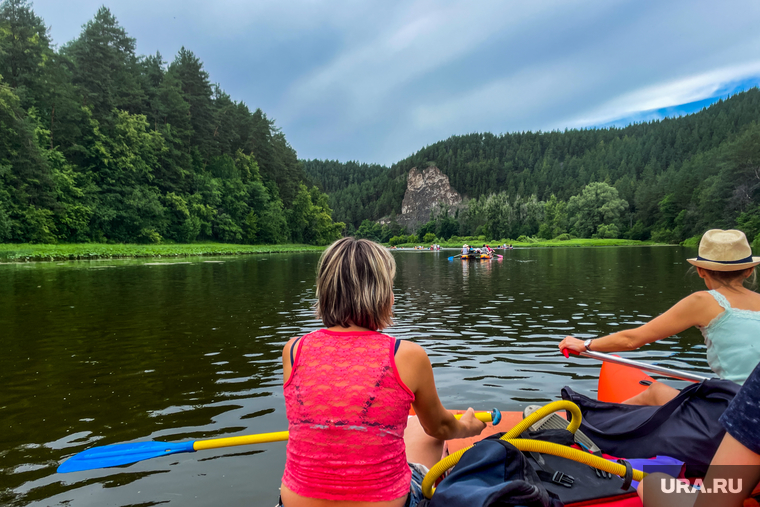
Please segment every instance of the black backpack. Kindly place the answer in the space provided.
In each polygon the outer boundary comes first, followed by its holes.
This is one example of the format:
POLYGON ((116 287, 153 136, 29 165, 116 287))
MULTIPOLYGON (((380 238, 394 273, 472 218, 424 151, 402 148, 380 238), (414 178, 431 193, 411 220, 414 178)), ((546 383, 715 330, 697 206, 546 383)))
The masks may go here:
MULTIPOLYGON (((637 495, 630 486, 630 476, 625 480, 616 476, 601 479, 593 468, 568 459, 546 454, 529 453, 524 454, 506 441, 499 440, 503 433, 491 436, 479 442, 463 454, 459 462, 439 485, 432 499, 420 503, 420 507, 478 507, 499 506, 560 507, 570 503, 591 501, 595 499, 637 495)), ((573 445, 573 435, 565 430, 541 430, 523 436, 565 445, 573 445)))

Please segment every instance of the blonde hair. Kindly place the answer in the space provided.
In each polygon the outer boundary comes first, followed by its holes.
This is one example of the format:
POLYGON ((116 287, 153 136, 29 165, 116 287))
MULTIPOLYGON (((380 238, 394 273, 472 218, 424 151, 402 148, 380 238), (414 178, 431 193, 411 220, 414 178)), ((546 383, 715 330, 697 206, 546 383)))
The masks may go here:
POLYGON ((327 327, 339 326, 348 327, 352 324, 372 330, 380 330, 392 325, 393 283, 396 269, 395 260, 385 248, 369 240, 347 237, 334 242, 321 256, 318 267, 316 295, 317 295, 316 314, 327 327))

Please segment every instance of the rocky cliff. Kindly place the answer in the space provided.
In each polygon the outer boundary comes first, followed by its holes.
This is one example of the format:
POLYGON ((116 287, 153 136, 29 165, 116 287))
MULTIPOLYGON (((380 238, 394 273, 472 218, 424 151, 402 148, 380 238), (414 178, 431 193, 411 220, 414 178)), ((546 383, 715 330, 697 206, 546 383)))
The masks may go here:
POLYGON ((415 231, 420 225, 429 221, 432 209, 439 203, 443 203, 454 208, 462 202, 462 196, 451 187, 448 177, 435 166, 431 166, 423 169, 411 168, 407 178, 407 188, 402 203, 402 214, 396 217, 399 224, 406 227, 410 232, 415 231))

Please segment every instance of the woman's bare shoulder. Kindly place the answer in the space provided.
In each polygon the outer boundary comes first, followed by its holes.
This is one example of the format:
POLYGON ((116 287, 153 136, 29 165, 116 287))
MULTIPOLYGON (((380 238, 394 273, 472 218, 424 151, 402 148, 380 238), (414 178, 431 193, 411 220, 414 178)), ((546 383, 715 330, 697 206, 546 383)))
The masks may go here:
POLYGON ((283 348, 283 351, 287 351, 291 348, 293 344, 299 337, 293 337, 287 341, 283 348))
POLYGON ((684 298, 684 301, 689 300, 693 302, 706 302, 715 301, 715 299, 708 290, 700 290, 702 291, 697 291, 684 298))
MULTIPOLYGON (((680 313, 685 312, 696 315, 700 315, 707 318, 708 322, 724 310, 714 297, 707 290, 695 292, 687 296, 677 303, 673 308, 677 308, 680 313), (702 312, 706 312, 711 315, 703 315, 702 312)), ((706 322, 701 324, 705 326, 706 322)))
POLYGON ((432 365, 424 349, 419 345, 413 342, 406 340, 400 340, 399 348, 395 355, 395 364, 402 381, 412 393, 416 393, 425 383, 424 379, 428 378, 432 379, 432 365))
POLYGON ((716 317, 723 312, 723 308, 708 291, 697 291, 685 297, 670 309, 666 314, 671 314, 679 318, 690 327, 693 326, 702 327, 706 326, 716 317))
POLYGON ((301 342, 298 340, 303 337, 293 337, 287 341, 282 350, 283 359, 287 359, 289 365, 290 357, 290 351, 294 344, 298 341, 298 344, 294 350, 293 348, 293 356, 297 351, 301 342))
POLYGON ((400 340, 396 339, 400 342, 398 350, 397 355, 402 354, 412 357, 413 356, 419 357, 422 356, 427 356, 426 352, 421 346, 416 343, 412 342, 408 340, 400 340))
POLYGON ((692 309, 709 307, 716 304, 719 308, 715 299, 708 291, 704 290, 702 291, 697 291, 688 295, 678 302, 676 306, 686 307, 687 308, 692 309))
POLYGON ((401 365, 408 364, 416 367, 424 363, 429 363, 429 359, 425 350, 419 345, 413 342, 406 340, 399 340, 400 344, 395 356, 395 358, 397 365, 401 365))

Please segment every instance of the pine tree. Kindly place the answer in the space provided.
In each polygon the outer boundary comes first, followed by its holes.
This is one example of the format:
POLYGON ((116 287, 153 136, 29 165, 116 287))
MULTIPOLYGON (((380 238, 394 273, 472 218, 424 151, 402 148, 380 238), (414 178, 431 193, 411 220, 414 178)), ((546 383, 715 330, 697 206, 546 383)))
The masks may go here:
POLYGON ((103 6, 98 11, 93 19, 85 24, 78 39, 64 47, 64 53, 74 61, 73 83, 79 88, 83 104, 92 110, 94 118, 99 121, 112 117, 114 109, 124 110, 133 114, 141 112, 146 97, 140 85, 139 63, 135 53, 136 42, 134 38, 130 38, 107 7, 103 6))
POLYGON ((217 153, 214 140, 215 127, 214 122, 214 110, 212 100, 212 88, 209 81, 208 73, 204 70, 200 59, 190 51, 182 47, 168 69, 167 77, 177 83, 183 100, 187 103, 187 110, 190 119, 191 133, 187 147, 197 149, 202 165, 207 164, 217 153))
POLYGON ((16 95, 20 97, 22 107, 27 108, 33 104, 35 91, 41 78, 44 61, 51 55, 49 32, 42 19, 35 15, 28 0, 5 0, 0 6, 0 73, 8 86, 14 89, 16 95))

